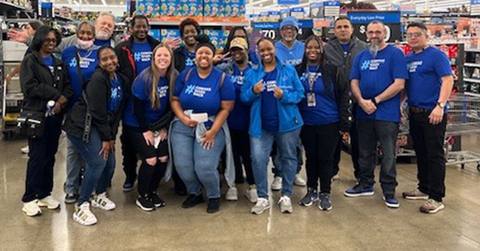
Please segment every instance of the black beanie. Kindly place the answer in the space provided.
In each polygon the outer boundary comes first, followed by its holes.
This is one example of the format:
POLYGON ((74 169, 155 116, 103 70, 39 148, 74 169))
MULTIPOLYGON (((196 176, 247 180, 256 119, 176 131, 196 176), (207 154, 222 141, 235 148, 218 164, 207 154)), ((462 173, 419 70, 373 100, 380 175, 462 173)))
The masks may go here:
POLYGON ((212 51, 215 56, 216 50, 216 49, 214 45, 210 42, 210 38, 206 35, 204 34, 200 34, 195 37, 195 38, 198 42, 198 44, 196 47, 195 51, 197 51, 202 47, 207 47, 212 50, 212 51))

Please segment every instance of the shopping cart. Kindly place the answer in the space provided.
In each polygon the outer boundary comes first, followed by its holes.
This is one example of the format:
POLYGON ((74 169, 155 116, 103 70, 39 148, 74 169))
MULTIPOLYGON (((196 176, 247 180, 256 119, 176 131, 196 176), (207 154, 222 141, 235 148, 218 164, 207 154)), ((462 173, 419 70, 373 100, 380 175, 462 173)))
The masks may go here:
POLYGON ((465 168, 465 164, 470 163, 477 163, 477 169, 480 173, 480 153, 472 152, 474 151, 464 150, 454 151, 452 147, 456 140, 461 136, 480 134, 480 96, 475 94, 463 93, 455 93, 450 97, 448 105, 447 126, 445 144, 445 154, 447 162, 447 165, 456 165, 460 164, 463 170, 465 168))

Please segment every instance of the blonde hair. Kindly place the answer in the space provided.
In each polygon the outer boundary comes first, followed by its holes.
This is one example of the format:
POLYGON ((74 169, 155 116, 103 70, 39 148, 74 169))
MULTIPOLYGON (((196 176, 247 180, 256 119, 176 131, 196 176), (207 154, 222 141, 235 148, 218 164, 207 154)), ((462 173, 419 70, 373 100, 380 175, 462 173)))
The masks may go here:
MULTIPOLYGON (((152 81, 151 86, 149 91, 150 95, 149 94, 151 104, 153 109, 159 109, 161 105, 160 104, 160 98, 158 94, 157 88, 157 84, 160 78, 160 73, 155 63, 155 56, 157 52, 160 48, 166 48, 171 56, 171 61, 166 73, 166 77, 168 81, 169 91, 170 94, 173 93, 174 83, 175 85, 176 78, 178 74, 174 67, 174 57, 172 49, 167 45, 161 43, 154 48, 152 56, 152 60, 151 65, 148 72, 148 75, 146 75, 146 78, 150 79, 151 77, 152 81)), ((168 96, 171 97, 171 95, 168 96)))

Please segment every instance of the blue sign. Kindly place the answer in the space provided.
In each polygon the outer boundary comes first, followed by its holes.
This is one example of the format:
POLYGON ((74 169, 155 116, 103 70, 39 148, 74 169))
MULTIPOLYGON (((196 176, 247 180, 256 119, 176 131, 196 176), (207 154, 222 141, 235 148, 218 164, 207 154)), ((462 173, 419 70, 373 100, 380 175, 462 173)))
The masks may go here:
POLYGON ((374 12, 370 13, 362 12, 363 13, 348 12, 347 15, 353 25, 354 24, 369 23, 373 21, 381 21, 386 24, 391 23, 400 23, 401 17, 401 16, 400 12, 374 12))
POLYGON ((304 12, 304 8, 300 7, 296 7, 298 8, 291 8, 291 12, 304 12))
POLYGON ((339 6, 342 4, 338 1, 330 1, 326 2, 323 2, 324 6, 339 6))
POLYGON ((299 23, 299 28, 313 28, 313 20, 309 19, 311 20, 299 20, 298 25, 299 23))
POLYGON ((471 0, 471 5, 479 5, 480 4, 480 0, 471 0))
POLYGON ((278 0, 277 3, 279 5, 295 5, 300 3, 300 1, 298 0, 278 0))
POLYGON ((253 29, 278 29, 279 27, 279 26, 278 22, 266 22, 264 23, 253 23, 253 29))
POLYGON ((279 12, 284 13, 290 13, 290 10, 288 9, 283 9, 279 12))
POLYGON ((269 12, 262 12, 261 11, 260 16, 268 16, 269 14, 269 12))

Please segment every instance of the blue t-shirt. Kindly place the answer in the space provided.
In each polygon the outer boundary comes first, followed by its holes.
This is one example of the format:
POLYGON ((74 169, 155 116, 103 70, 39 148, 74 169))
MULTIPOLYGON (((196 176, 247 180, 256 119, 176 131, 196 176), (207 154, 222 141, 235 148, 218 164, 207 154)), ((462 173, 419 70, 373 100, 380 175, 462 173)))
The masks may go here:
POLYGON ((264 78, 263 77, 265 87, 263 92, 261 94, 261 119, 262 129, 273 132, 278 132, 279 128, 279 124, 278 107, 277 100, 274 96, 274 89, 277 84, 277 78, 278 72, 276 68, 270 72, 266 72, 264 78))
POLYGON ((196 66, 195 61, 195 52, 193 52, 187 51, 187 55, 185 59, 186 61, 185 65, 185 69, 184 70, 188 71, 190 69, 196 66))
POLYGON ((345 56, 349 53, 350 49, 350 44, 348 43, 346 44, 341 44, 342 48, 343 51, 345 56))
MULTIPOLYGON (((369 49, 365 49, 357 55, 354 61, 351 72, 350 79, 358 79, 361 93, 364 99, 371 99, 382 93, 393 83, 395 79, 408 79, 408 75, 405 56, 401 51, 392 45, 388 45, 387 47, 379 51, 374 59, 369 49)), ((393 122, 400 122, 400 103, 401 93, 399 93, 390 99, 378 104, 377 109, 373 114, 369 115, 361 109, 357 109, 357 113, 358 119, 369 120, 379 120, 393 122)))
POLYGON ((78 49, 78 52, 80 61, 79 65, 83 80, 81 84, 78 76, 78 72, 77 68, 78 64, 76 57, 76 51, 77 51, 75 46, 71 46, 62 51, 62 61, 65 63, 70 77, 71 85, 74 91, 74 96, 69 100, 69 104, 73 105, 78 100, 82 93, 82 88, 84 84, 88 82, 95 71, 98 64, 98 60, 97 55, 98 48, 90 50, 78 49))
POLYGON ((305 49, 305 47, 304 43, 297 40, 291 48, 289 48, 282 43, 282 41, 279 41, 275 43, 276 51, 276 55, 280 61, 287 65, 291 65, 294 66, 299 65, 302 61, 305 49))
POLYGON ((406 57, 409 74, 409 80, 406 86, 408 94, 408 102, 409 106, 422 108, 423 109, 433 109, 437 104, 440 94, 442 83, 442 77, 452 75, 452 72, 450 62, 445 53, 433 47, 429 47, 417 54, 413 52, 406 57))
POLYGON ((305 97, 299 104, 299 109, 305 124, 310 126, 334 123, 339 121, 339 116, 338 107, 335 98, 334 86, 331 79, 326 89, 321 70, 322 69, 317 70, 317 66, 308 66, 308 72, 303 73, 300 79, 305 90, 305 97), (313 91, 315 98, 315 106, 308 107, 307 103, 307 97, 312 91, 310 88, 310 78, 313 78, 313 91))
POLYGON ((52 74, 54 73, 54 64, 52 56, 47 56, 49 57, 42 57, 42 61, 49 69, 52 74))
MULTIPOLYGON (((157 84, 157 93, 160 101, 160 105, 159 109, 153 108, 150 98, 151 83, 144 78, 149 75, 144 72, 134 80, 132 87, 132 94, 138 99, 142 101, 143 109, 143 113, 149 123, 153 123, 163 117, 166 112, 169 100, 169 87, 168 82, 166 78, 160 78, 157 84)), ((123 122, 127 125, 133 127, 140 127, 138 120, 134 113, 134 102, 132 96, 128 102, 123 115, 123 122)))
POLYGON ((94 45, 96 45, 100 47, 105 46, 112 46, 111 41, 110 39, 106 40, 95 39, 94 41, 94 45))
POLYGON ((214 67, 210 75, 203 79, 198 75, 197 69, 195 66, 192 70, 186 83, 184 82, 189 71, 183 71, 177 78, 174 92, 174 96, 179 98, 183 110, 193 110, 194 113, 206 113, 210 116, 215 116, 221 108, 221 101, 235 101, 235 92, 234 87, 228 76, 225 76, 222 87, 220 88, 223 72, 214 67))
POLYGON ((258 55, 256 51, 249 51, 248 58, 249 56, 249 61, 254 65, 258 65, 260 61, 258 55))
POLYGON ((231 81, 235 89, 235 100, 234 109, 230 113, 227 121, 229 126, 237 130, 248 130, 250 122, 250 107, 243 103, 240 98, 240 94, 243 83, 244 78, 247 73, 252 67, 248 66, 241 72, 235 64, 233 67, 234 70, 231 76, 231 81))
POLYGON ((108 112, 112 113, 116 113, 120 107, 123 97, 123 91, 121 83, 121 80, 115 74, 115 78, 111 80, 111 94, 108 106, 108 112))
POLYGON ((138 76, 142 71, 150 66, 151 66, 152 54, 152 48, 150 44, 146 42, 144 43, 139 43, 133 42, 132 49, 135 65, 135 76, 138 76))

